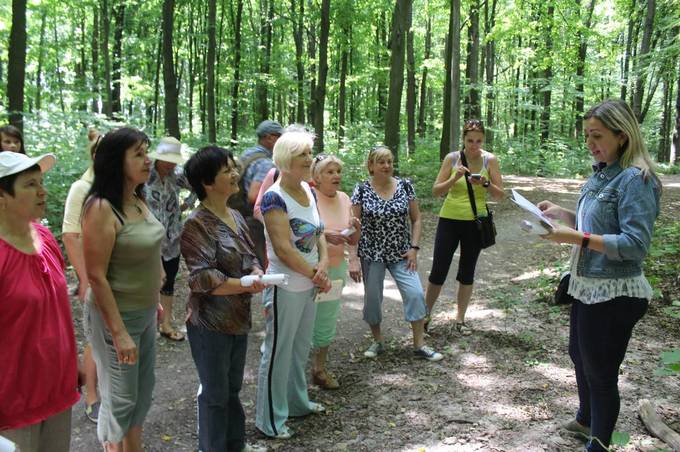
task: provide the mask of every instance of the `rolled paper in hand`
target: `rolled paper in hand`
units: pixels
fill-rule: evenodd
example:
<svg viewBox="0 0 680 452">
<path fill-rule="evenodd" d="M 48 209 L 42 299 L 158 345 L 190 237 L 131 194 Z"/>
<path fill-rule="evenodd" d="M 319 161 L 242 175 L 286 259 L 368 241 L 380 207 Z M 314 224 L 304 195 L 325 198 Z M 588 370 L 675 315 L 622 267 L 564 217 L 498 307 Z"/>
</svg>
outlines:
<svg viewBox="0 0 680 452">
<path fill-rule="evenodd" d="M 347 228 L 345 229 L 340 232 L 341 235 L 347 237 L 353 234 L 356 230 L 356 228 L 352 226 L 353 227 Z"/>
<path fill-rule="evenodd" d="M 257 281 L 270 285 L 286 285 L 288 282 L 288 275 L 284 274 L 267 274 L 265 275 L 247 275 L 240 278 L 241 286 L 246 287 L 252 286 L 256 280 Z"/>
</svg>

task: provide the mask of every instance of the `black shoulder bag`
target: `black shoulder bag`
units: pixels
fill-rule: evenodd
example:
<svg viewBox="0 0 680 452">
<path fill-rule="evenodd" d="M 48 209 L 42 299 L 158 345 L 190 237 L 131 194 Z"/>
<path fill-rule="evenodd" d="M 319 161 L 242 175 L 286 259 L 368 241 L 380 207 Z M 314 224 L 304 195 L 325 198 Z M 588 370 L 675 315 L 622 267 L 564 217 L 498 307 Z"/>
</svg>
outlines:
<svg viewBox="0 0 680 452">
<path fill-rule="evenodd" d="M 483 217 L 478 217 L 477 209 L 472 186 L 468 178 L 470 173 L 466 173 L 465 176 L 468 194 L 474 217 L 475 222 L 479 233 L 479 242 L 482 249 L 487 248 L 495 244 L 496 229 L 493 220 L 492 212 L 488 209 L 488 205 L 484 205 L 487 211 L 487 216 Z M 461 162 L 466 168 L 468 166 L 464 152 L 460 151 Z"/>
</svg>

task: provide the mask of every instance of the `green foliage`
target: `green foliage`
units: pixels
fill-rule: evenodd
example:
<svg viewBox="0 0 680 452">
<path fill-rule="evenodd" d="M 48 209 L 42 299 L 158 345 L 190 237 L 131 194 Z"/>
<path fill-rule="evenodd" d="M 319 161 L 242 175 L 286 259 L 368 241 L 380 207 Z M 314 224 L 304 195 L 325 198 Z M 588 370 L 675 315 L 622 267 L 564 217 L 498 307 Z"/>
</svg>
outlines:
<svg viewBox="0 0 680 452">
<path fill-rule="evenodd" d="M 611 445 L 614 446 L 624 446 L 630 442 L 630 434 L 625 432 L 614 431 L 612 434 L 611 441 Z"/>
</svg>

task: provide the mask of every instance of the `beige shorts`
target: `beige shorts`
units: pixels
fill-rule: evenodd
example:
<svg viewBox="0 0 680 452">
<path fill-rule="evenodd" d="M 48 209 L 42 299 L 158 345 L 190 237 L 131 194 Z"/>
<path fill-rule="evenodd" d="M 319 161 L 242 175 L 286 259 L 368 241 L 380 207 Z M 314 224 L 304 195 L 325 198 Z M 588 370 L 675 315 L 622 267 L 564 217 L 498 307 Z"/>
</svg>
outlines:
<svg viewBox="0 0 680 452">
<path fill-rule="evenodd" d="M 42 421 L 22 428 L 17 429 L 0 431 L 0 435 L 17 444 L 18 452 L 68 452 L 70 448 L 71 430 L 71 407 Z"/>
</svg>

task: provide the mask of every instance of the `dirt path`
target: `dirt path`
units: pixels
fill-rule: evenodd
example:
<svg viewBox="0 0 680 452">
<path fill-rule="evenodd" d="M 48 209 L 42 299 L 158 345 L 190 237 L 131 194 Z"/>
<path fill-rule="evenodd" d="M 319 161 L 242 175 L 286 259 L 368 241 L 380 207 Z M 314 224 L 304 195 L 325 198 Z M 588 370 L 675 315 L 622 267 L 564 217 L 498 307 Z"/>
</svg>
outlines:
<svg viewBox="0 0 680 452">
<path fill-rule="evenodd" d="M 369 333 L 361 317 L 362 287 L 351 283 L 347 288 L 329 367 L 340 377 L 342 389 L 331 392 L 310 387 L 311 398 L 326 405 L 328 413 L 288 422 L 297 435 L 287 441 L 267 441 L 254 429 L 254 408 L 256 376 L 263 325 L 261 312 L 255 312 L 242 397 L 247 413 L 247 432 L 249 439 L 277 450 L 314 451 L 339 450 L 356 451 L 391 450 L 446 451 L 469 450 L 577 450 L 580 442 L 557 434 L 556 425 L 574 414 L 577 401 L 572 365 L 566 352 L 568 307 L 554 307 L 540 300 L 553 288 L 546 275 L 554 274 L 557 265 L 567 260 L 568 248 L 529 238 L 518 229 L 519 211 L 507 201 L 494 207 L 498 232 L 497 245 L 483 252 L 478 266 L 476 287 L 468 317 L 475 331 L 472 336 L 461 338 L 454 335 L 450 327 L 454 312 L 454 282 L 457 264 L 453 265 L 435 313 L 429 342 L 446 356 L 439 364 L 416 361 L 411 356 L 409 330 L 404 320 L 399 295 L 391 279 L 386 283 L 383 327 L 388 341 L 387 353 L 375 361 L 363 358 L 363 351 L 369 344 Z M 654 450 L 662 444 L 650 437 L 636 415 L 637 399 L 648 398 L 660 403 L 679 431 L 680 385 L 677 378 L 653 376 L 661 351 L 680 346 L 679 326 L 665 320 L 655 307 L 636 328 L 620 378 L 622 408 L 616 430 L 631 434 L 631 442 L 624 450 Z M 159 338 L 154 403 L 145 425 L 145 443 L 148 451 L 193 451 L 197 446 L 195 397 L 197 377 L 187 342 L 173 343 Z M 573 206 L 580 181 L 513 177 L 505 178 L 506 186 L 518 188 L 533 202 L 548 199 Z M 72 451 L 97 451 L 96 426 L 85 420 L 81 401 L 74 410 Z M 426 283 L 431 261 L 436 214 L 426 212 L 419 273 Z M 680 176 L 665 178 L 664 216 L 677 219 L 680 212 Z M 183 273 L 177 283 L 179 301 L 186 297 L 186 281 Z M 80 305 L 74 304 L 74 317 L 80 318 Z M 176 316 L 181 316 L 183 302 L 177 303 Z"/>
</svg>

